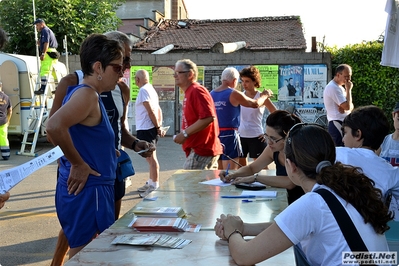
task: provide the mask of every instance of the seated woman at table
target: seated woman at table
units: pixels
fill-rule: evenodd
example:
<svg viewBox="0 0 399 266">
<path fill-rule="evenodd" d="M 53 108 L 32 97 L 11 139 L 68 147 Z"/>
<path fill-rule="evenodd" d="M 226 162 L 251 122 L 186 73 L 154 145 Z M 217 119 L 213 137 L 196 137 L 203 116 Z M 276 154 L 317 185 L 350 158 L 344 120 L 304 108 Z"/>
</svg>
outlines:
<svg viewBox="0 0 399 266">
<path fill-rule="evenodd" d="M 214 228 L 216 235 L 229 241 L 229 249 L 234 260 L 240 265 L 252 265 L 274 256 L 294 245 L 300 246 L 310 265 L 342 265 L 342 252 L 352 252 L 331 211 L 321 195 L 313 191 L 322 188 L 331 192 L 333 197 L 337 198 L 349 216 L 369 251 L 389 251 L 384 233 L 389 228 L 386 223 L 392 219 L 392 215 L 381 200 L 381 191 L 373 187 L 373 181 L 363 174 L 356 168 L 339 163 L 335 163 L 335 146 L 330 134 L 318 125 L 297 124 L 293 127 L 288 134 L 284 150 L 286 158 L 286 168 L 288 175 L 292 182 L 302 187 L 306 194 L 290 205 L 277 216 L 273 223 L 264 223 L 252 224 L 244 223 L 238 216 L 222 215 L 218 218 Z M 249 241 L 244 241 L 243 236 L 257 236 Z"/>
<path fill-rule="evenodd" d="M 283 153 L 284 145 L 284 141 L 290 128 L 301 121 L 298 117 L 284 110 L 278 110 L 268 115 L 266 122 L 266 130 L 265 137 L 269 143 L 257 160 L 246 166 L 242 167 L 236 171 L 231 171 L 227 176 L 225 171 L 221 171 L 219 175 L 223 182 L 232 182 L 233 184 L 244 183 L 251 183 L 257 181 L 266 185 L 275 187 L 286 188 L 288 193 L 288 203 L 290 204 L 303 195 L 304 193 L 301 187 L 297 186 L 288 178 L 285 166 L 285 157 Z M 272 163 L 273 161 L 276 166 L 276 175 L 260 175 L 257 173 Z"/>
</svg>

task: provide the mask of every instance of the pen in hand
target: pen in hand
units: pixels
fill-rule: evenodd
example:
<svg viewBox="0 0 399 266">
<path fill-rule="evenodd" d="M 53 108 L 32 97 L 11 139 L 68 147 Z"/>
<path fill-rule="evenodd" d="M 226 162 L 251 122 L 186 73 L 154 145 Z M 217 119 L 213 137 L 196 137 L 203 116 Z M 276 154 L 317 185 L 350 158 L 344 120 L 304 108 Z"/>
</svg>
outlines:
<svg viewBox="0 0 399 266">
<path fill-rule="evenodd" d="M 228 173 L 230 166 L 230 162 L 227 166 L 225 174 L 226 177 L 229 173 Z"/>
</svg>

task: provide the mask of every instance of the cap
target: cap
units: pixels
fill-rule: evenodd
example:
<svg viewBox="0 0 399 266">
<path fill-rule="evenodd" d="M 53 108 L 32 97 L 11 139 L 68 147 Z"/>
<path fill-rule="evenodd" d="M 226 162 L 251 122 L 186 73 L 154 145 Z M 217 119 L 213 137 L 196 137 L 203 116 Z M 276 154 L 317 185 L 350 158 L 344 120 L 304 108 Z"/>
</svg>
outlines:
<svg viewBox="0 0 399 266">
<path fill-rule="evenodd" d="M 393 113 L 399 112 L 399 102 L 397 102 L 395 107 L 393 111 Z"/>
<path fill-rule="evenodd" d="M 37 19 L 33 22 L 33 25 L 40 23 L 43 23 L 45 21 L 43 19 L 39 18 Z"/>
</svg>

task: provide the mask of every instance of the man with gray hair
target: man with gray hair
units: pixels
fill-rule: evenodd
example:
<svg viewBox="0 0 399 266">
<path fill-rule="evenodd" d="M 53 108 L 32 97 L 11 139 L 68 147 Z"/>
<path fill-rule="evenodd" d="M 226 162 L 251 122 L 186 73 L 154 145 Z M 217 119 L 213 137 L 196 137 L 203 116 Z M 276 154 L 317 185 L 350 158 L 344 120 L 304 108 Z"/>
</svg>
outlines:
<svg viewBox="0 0 399 266">
<path fill-rule="evenodd" d="M 174 142 L 178 144 L 182 144 L 182 148 L 186 155 L 186 160 L 183 167 L 185 169 L 216 169 L 219 155 L 223 153 L 222 147 L 218 137 L 219 133 L 219 127 L 214 103 L 208 89 L 197 83 L 198 71 L 197 65 L 189 59 L 178 60 L 175 66 L 174 76 L 176 86 L 180 87 L 184 92 L 184 97 L 182 111 L 182 122 L 181 127 L 182 131 L 174 137 Z"/>
<path fill-rule="evenodd" d="M 219 125 L 219 138 L 223 147 L 223 153 L 220 157 L 218 162 L 219 164 L 219 169 L 226 169 L 230 163 L 230 169 L 237 170 L 239 165 L 237 162 L 241 153 L 241 147 L 238 129 L 240 122 L 240 105 L 252 108 L 258 108 L 264 104 L 264 103 L 272 94 L 271 90 L 266 90 L 261 93 L 261 97 L 256 100 L 246 96 L 245 94 L 235 89 L 238 83 L 239 73 L 234 67 L 228 67 L 223 71 L 221 76 L 222 80 L 222 85 L 210 92 L 214 101 Z"/>
<path fill-rule="evenodd" d="M 164 134 L 161 129 L 163 117 L 161 107 L 160 109 L 158 95 L 153 86 L 149 82 L 149 72 L 143 69 L 139 69 L 135 74 L 135 83 L 139 88 L 139 92 L 136 98 L 135 105 L 136 126 L 137 136 L 139 138 L 155 145 L 157 144 L 160 135 L 162 138 Z M 154 151 L 151 156 L 147 157 L 146 159 L 149 165 L 149 178 L 145 185 L 137 189 L 140 197 L 145 198 L 150 193 L 159 187 L 159 163 L 156 155 L 156 151 Z"/>
<path fill-rule="evenodd" d="M 352 92 L 353 84 L 351 80 L 352 70 L 351 66 L 345 64 L 341 64 L 336 68 L 334 77 L 326 86 L 323 93 L 323 99 L 327 115 L 327 118 L 329 122 L 328 127 L 328 131 L 332 137 L 337 147 L 338 146 L 345 146 L 342 140 L 343 136 L 342 127 L 342 123 L 345 118 L 354 108 L 352 100 Z"/>
</svg>

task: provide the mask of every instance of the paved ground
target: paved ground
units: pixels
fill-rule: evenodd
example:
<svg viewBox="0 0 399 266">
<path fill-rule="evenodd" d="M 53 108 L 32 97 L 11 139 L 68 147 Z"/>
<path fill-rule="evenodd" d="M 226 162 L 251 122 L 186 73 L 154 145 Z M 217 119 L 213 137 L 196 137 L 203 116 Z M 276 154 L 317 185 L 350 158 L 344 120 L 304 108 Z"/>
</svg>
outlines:
<svg viewBox="0 0 399 266">
<path fill-rule="evenodd" d="M 33 266 L 50 265 L 51 260 L 60 227 L 56 216 L 54 204 L 54 190 L 56 182 L 56 164 L 52 163 L 32 174 L 11 190 L 11 197 L 4 208 L 0 210 L 0 266 L 28 265 Z M 184 155 L 180 145 L 175 144 L 170 137 L 165 137 L 158 143 L 157 152 L 161 170 L 160 181 L 164 181 L 183 165 Z M 143 158 L 131 151 L 127 150 L 133 160 L 136 173 L 132 178 L 132 185 L 128 187 L 122 205 L 122 214 L 126 212 L 140 200 L 136 188 L 144 184 L 148 177 L 148 164 Z M 32 157 L 15 155 L 20 148 L 20 142 L 11 143 L 12 155 L 9 161 L 0 161 L 0 171 L 19 165 L 32 159 Z M 36 153 L 42 154 L 52 148 L 50 144 L 41 139 L 37 146 Z"/>
</svg>

